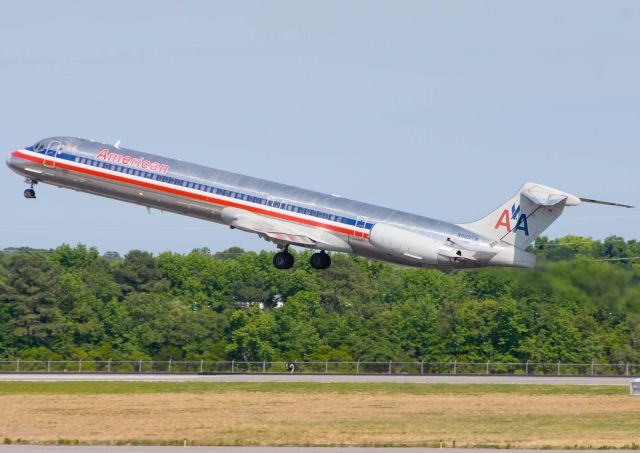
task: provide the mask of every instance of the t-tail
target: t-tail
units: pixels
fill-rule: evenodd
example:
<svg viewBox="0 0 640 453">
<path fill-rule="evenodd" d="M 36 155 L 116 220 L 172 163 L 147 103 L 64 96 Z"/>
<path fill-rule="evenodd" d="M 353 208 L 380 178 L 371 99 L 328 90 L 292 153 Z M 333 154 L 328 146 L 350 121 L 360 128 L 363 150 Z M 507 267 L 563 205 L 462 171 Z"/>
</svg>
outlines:
<svg viewBox="0 0 640 453">
<path fill-rule="evenodd" d="M 477 221 L 458 225 L 491 241 L 492 246 L 503 247 L 503 251 L 499 253 L 491 260 L 489 264 L 522 267 L 533 267 L 535 263 L 535 255 L 525 251 L 528 246 L 561 215 L 566 207 L 575 206 L 583 202 L 602 204 L 629 208 L 633 206 L 578 197 L 563 191 L 536 183 L 526 183 L 514 196 L 487 216 Z"/>
</svg>

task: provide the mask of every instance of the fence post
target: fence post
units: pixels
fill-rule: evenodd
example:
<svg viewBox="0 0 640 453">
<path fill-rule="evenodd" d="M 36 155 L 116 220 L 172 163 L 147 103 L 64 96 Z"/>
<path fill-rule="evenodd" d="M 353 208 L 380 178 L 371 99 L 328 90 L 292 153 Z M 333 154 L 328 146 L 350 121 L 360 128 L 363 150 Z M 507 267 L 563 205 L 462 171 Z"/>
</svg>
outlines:
<svg viewBox="0 0 640 453">
<path fill-rule="evenodd" d="M 560 373 L 560 361 L 558 361 L 557 364 L 557 374 L 559 377 Z"/>
<path fill-rule="evenodd" d="M 140 359 L 139 362 L 139 373 L 143 372 L 142 371 L 142 361 L 144 360 Z"/>
<path fill-rule="evenodd" d="M 263 359 L 262 370 L 263 375 L 265 372 L 266 374 L 266 359 Z"/>
<path fill-rule="evenodd" d="M 107 364 L 107 372 L 110 373 L 111 371 L 111 363 L 112 359 L 110 358 L 109 357 Z"/>
<path fill-rule="evenodd" d="M 592 359 L 591 366 L 591 376 L 595 375 L 594 374 L 594 362 Z"/>
<path fill-rule="evenodd" d="M 16 364 L 16 372 L 20 373 L 20 359 L 17 359 Z"/>
<path fill-rule="evenodd" d="M 203 371 L 203 364 L 204 360 L 202 359 L 201 358 L 200 365 L 200 372 L 202 375 Z"/>
<path fill-rule="evenodd" d="M 454 361 L 453 366 L 454 364 L 453 373 L 455 376 L 457 373 L 457 361 L 458 360 Z"/>
<path fill-rule="evenodd" d="M 392 363 L 393 362 L 389 361 L 389 367 L 388 374 L 391 374 L 392 372 Z"/>
<path fill-rule="evenodd" d="M 626 363 L 625 371 L 625 375 L 628 376 L 629 376 L 629 362 Z"/>
<path fill-rule="evenodd" d="M 328 372 L 328 360 L 325 360 L 325 374 L 329 373 Z"/>
<path fill-rule="evenodd" d="M 82 373 L 82 359 L 80 359 L 78 365 L 79 374 L 80 373 Z"/>
<path fill-rule="evenodd" d="M 425 374 L 424 373 L 424 360 L 422 360 L 421 363 L 421 375 Z"/>
<path fill-rule="evenodd" d="M 235 359 L 232 360 L 231 369 L 231 373 L 234 373 L 235 369 Z"/>
<path fill-rule="evenodd" d="M 529 373 L 529 361 L 528 359 L 525 365 L 525 375 L 528 375 Z"/>
<path fill-rule="evenodd" d="M 172 358 L 169 359 L 168 368 L 168 373 L 171 373 L 172 367 Z"/>
<path fill-rule="evenodd" d="M 490 362 L 488 361 L 486 365 L 486 374 L 489 375 L 490 373 Z"/>
<path fill-rule="evenodd" d="M 360 360 L 357 361 L 356 370 L 356 374 L 359 374 Z"/>
<path fill-rule="evenodd" d="M 50 358 L 47 362 L 47 372 L 50 373 L 51 371 L 51 360 Z"/>
</svg>

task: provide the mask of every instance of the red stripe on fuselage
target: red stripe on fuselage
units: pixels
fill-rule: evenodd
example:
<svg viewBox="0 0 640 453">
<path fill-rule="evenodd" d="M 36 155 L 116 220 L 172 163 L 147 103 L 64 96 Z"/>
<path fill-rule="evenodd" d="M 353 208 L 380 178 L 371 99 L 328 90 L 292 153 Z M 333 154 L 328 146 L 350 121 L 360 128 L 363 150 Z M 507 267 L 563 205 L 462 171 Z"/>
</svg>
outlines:
<svg viewBox="0 0 640 453">
<path fill-rule="evenodd" d="M 351 229 L 326 224 L 307 219 L 296 217 L 251 206 L 248 206 L 219 198 L 206 196 L 159 185 L 148 182 L 131 179 L 118 175 L 114 175 L 97 171 L 92 169 L 83 168 L 56 161 L 55 168 L 62 168 L 90 175 L 113 180 L 152 189 L 216 204 L 243 209 L 255 213 L 293 222 L 321 228 L 346 234 L 362 238 L 368 238 L 368 233 L 355 232 L 353 228 Z M 42 164 L 46 158 L 37 157 L 26 154 L 19 151 L 14 151 L 11 156 Z M 53 161 L 50 157 L 47 161 Z"/>
</svg>

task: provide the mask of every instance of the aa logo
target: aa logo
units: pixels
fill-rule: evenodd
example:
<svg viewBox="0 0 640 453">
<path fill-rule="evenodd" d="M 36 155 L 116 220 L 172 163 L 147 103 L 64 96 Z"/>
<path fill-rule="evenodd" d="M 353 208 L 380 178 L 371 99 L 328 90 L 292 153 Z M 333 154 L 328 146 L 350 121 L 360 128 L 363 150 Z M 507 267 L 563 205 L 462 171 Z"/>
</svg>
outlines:
<svg viewBox="0 0 640 453">
<path fill-rule="evenodd" d="M 519 230 L 523 231 L 526 236 L 529 236 L 529 232 L 528 227 L 527 218 L 526 214 L 520 212 L 520 206 L 513 204 L 511 208 L 511 213 L 508 209 L 504 209 L 497 222 L 494 228 L 497 229 L 504 227 L 506 228 L 507 232 L 516 232 Z M 516 221 L 514 229 L 512 229 L 511 225 L 511 221 Z"/>
</svg>

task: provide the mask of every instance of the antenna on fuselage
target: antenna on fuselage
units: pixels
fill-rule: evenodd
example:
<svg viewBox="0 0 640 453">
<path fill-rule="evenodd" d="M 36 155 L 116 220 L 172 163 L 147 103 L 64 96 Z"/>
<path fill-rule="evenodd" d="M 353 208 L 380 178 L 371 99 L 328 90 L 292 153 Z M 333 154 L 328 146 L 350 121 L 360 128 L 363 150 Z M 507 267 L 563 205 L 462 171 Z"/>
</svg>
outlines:
<svg viewBox="0 0 640 453">
<path fill-rule="evenodd" d="M 121 140 L 117 140 L 117 141 L 114 146 L 115 148 L 120 149 L 120 146 Z"/>
</svg>

